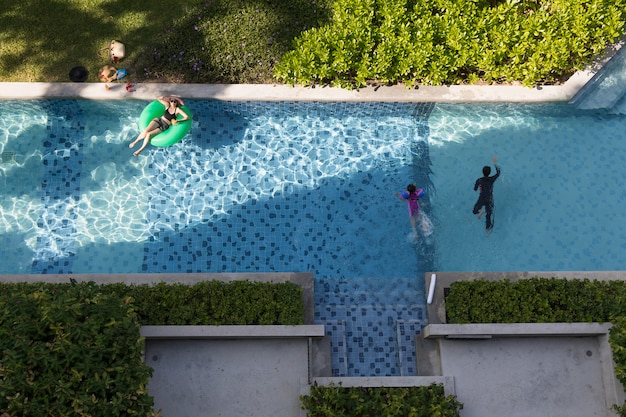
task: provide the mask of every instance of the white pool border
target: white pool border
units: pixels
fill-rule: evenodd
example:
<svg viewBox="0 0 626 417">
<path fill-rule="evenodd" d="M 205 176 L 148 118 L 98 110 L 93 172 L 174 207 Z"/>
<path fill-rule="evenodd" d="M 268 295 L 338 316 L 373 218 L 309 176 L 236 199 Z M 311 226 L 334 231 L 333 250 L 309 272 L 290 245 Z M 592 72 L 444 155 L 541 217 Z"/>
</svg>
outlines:
<svg viewBox="0 0 626 417">
<path fill-rule="evenodd" d="M 109 83 L 110 89 L 106 90 L 103 83 L 32 83 L 26 82 L 0 83 L 0 100 L 25 99 L 75 98 L 97 100 L 126 100 L 130 99 L 151 100 L 160 95 L 175 94 L 191 99 L 212 99 L 230 101 L 302 101 L 381 102 L 562 102 L 571 100 L 574 96 L 593 76 L 595 71 L 579 71 L 563 85 L 531 87 L 515 86 L 476 86 L 464 85 L 442 86 L 422 86 L 416 89 L 408 89 L 403 86 L 394 86 L 368 87 L 357 90 L 349 90 L 331 87 L 294 87 L 277 84 L 181 84 L 147 83 L 134 84 L 132 93 L 125 90 L 125 83 Z"/>
</svg>

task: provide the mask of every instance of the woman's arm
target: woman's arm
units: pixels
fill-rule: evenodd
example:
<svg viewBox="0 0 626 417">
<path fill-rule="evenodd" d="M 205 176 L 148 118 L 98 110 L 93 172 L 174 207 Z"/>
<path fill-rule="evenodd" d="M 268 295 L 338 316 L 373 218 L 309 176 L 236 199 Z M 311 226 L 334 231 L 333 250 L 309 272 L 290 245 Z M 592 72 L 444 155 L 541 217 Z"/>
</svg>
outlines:
<svg viewBox="0 0 626 417">
<path fill-rule="evenodd" d="M 180 106 L 184 105 L 184 101 L 179 96 L 173 95 L 169 95 L 171 96 L 160 96 L 156 99 L 164 103 L 169 103 L 170 100 L 176 100 Z"/>
<path fill-rule="evenodd" d="M 176 108 L 176 113 L 179 114 L 183 115 L 183 119 L 177 120 L 177 122 L 181 122 L 184 121 L 189 120 L 189 117 L 187 113 L 179 107 Z"/>
</svg>

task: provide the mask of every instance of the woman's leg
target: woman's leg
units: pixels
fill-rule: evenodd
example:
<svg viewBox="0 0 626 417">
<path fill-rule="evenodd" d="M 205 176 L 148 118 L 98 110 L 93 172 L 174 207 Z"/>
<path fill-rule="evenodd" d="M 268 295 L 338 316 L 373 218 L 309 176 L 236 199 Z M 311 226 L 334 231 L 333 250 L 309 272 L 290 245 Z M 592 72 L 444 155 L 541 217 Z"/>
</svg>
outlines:
<svg viewBox="0 0 626 417">
<path fill-rule="evenodd" d="M 140 140 L 144 139 L 148 132 L 152 131 L 159 128 L 159 124 L 153 120 L 154 121 L 151 121 L 147 128 L 142 132 L 140 134 L 134 141 L 129 144 L 129 148 L 133 148 Z"/>
<path fill-rule="evenodd" d="M 146 133 L 146 135 L 144 136 L 142 145 L 138 150 L 134 152 L 134 156 L 137 156 L 146 148 L 150 141 L 150 138 L 155 135 L 161 132 L 160 128 L 156 128 Z"/>
</svg>

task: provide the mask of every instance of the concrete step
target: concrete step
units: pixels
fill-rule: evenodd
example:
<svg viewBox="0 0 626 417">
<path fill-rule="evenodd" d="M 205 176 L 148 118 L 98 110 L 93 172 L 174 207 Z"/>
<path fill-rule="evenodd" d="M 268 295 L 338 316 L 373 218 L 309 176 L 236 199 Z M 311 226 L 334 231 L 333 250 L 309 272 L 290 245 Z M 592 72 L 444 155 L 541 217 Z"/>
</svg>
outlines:
<svg viewBox="0 0 626 417">
<path fill-rule="evenodd" d="M 442 376 L 442 372 L 441 357 L 438 340 L 430 339 L 425 339 L 422 334 L 416 334 L 414 339 L 415 345 L 417 376 Z"/>
</svg>

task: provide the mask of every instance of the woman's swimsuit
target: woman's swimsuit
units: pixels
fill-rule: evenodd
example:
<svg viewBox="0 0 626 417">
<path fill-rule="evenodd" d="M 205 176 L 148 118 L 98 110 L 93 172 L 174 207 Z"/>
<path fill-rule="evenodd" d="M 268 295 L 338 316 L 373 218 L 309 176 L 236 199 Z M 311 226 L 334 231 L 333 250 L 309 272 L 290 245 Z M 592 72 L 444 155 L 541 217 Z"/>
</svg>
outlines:
<svg viewBox="0 0 626 417">
<path fill-rule="evenodd" d="M 171 125 L 171 121 L 175 119 L 176 119 L 176 109 L 173 114 L 168 111 L 170 109 L 166 109 L 166 110 L 163 115 L 159 118 L 152 119 L 158 126 L 161 131 L 164 131 L 168 129 Z"/>
</svg>

